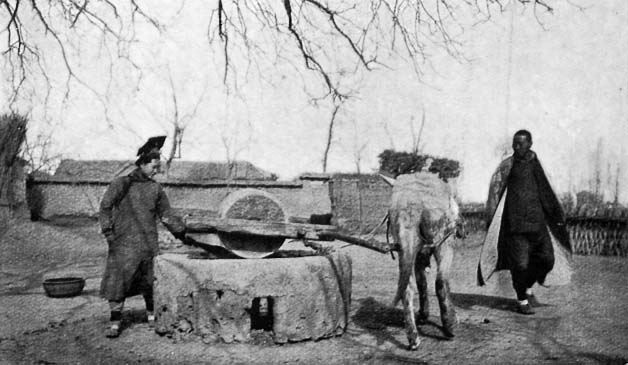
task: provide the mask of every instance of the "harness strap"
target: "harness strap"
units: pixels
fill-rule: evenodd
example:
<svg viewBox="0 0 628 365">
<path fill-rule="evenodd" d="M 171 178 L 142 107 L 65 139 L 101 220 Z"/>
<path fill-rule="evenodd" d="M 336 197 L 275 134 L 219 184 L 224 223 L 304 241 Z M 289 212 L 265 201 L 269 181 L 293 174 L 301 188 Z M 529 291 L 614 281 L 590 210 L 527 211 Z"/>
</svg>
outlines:
<svg viewBox="0 0 628 365">
<path fill-rule="evenodd" d="M 389 241 L 390 221 L 389 213 L 388 212 L 385 218 L 387 223 L 386 236 L 386 242 L 389 248 L 389 251 L 393 260 L 395 260 L 394 251 L 399 251 L 399 247 L 395 247 L 399 245 L 391 245 L 390 241 Z"/>
<path fill-rule="evenodd" d="M 424 247 L 429 248 L 434 248 L 439 246 L 446 240 L 455 233 L 455 229 L 450 229 L 444 236 L 440 241 L 433 243 L 429 244 L 425 244 Z M 419 234 L 424 242 L 426 241 L 424 237 L 422 236 L 420 232 L 419 233 Z"/>
</svg>

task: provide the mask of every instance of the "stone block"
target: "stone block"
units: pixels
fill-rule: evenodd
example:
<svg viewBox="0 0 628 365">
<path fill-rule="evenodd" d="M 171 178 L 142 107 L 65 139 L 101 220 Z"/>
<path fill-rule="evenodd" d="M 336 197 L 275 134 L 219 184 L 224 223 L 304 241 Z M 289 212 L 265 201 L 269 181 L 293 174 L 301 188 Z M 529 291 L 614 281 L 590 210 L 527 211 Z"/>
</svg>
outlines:
<svg viewBox="0 0 628 365">
<path fill-rule="evenodd" d="M 178 332 L 190 332 L 202 337 L 205 343 L 218 339 L 227 342 L 246 342 L 251 339 L 251 330 L 270 331 L 276 344 L 291 341 L 313 340 L 342 334 L 347 327 L 351 293 L 351 259 L 347 254 L 338 252 L 327 256 L 313 256 L 284 258 L 211 260 L 190 258 L 184 254 L 163 254 L 155 258 L 155 274 L 154 295 L 157 332 L 163 334 Z"/>
</svg>

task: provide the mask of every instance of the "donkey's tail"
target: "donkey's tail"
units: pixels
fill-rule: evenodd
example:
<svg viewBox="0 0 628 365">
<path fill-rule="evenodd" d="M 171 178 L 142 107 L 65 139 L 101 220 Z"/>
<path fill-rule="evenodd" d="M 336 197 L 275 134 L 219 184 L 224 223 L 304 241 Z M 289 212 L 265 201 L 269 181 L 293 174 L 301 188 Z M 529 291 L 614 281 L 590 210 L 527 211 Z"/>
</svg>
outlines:
<svg viewBox="0 0 628 365">
<path fill-rule="evenodd" d="M 407 288 L 414 271 L 414 264 L 418 251 L 420 243 L 417 229 L 414 227 L 398 227 L 398 230 L 393 228 L 393 234 L 400 247 L 399 254 L 399 276 L 396 295 L 393 302 L 393 306 L 396 306 L 404 297 Z"/>
</svg>

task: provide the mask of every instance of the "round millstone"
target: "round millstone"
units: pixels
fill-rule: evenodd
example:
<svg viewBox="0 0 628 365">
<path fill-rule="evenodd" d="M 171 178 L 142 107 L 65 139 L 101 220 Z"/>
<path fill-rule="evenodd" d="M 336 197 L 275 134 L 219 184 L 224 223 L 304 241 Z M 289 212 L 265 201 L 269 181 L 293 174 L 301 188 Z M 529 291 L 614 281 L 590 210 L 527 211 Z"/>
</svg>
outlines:
<svg viewBox="0 0 628 365">
<path fill-rule="evenodd" d="M 286 210 L 281 202 L 273 196 L 267 192 L 255 189 L 242 189 L 229 194 L 221 203 L 219 207 L 219 215 L 221 218 L 242 219 L 266 222 L 275 222 L 288 223 L 288 217 Z M 219 233 L 218 236 L 223 246 L 238 256 L 245 258 L 262 258 L 270 255 L 277 251 L 283 244 L 285 239 L 280 237 L 226 233 Z"/>
</svg>

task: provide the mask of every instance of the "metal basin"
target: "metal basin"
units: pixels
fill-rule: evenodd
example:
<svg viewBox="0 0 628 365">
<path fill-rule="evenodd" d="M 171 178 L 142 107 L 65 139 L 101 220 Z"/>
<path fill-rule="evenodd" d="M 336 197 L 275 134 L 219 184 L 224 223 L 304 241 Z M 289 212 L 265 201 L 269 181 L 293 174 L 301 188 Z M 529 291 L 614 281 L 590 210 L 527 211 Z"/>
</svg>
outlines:
<svg viewBox="0 0 628 365">
<path fill-rule="evenodd" d="M 85 285 L 85 279 L 78 277 L 64 277 L 60 278 L 52 278 L 44 280 L 43 285 L 44 289 L 46 293 L 49 297 L 58 298 L 71 297 L 79 295 L 82 291 Z"/>
</svg>

